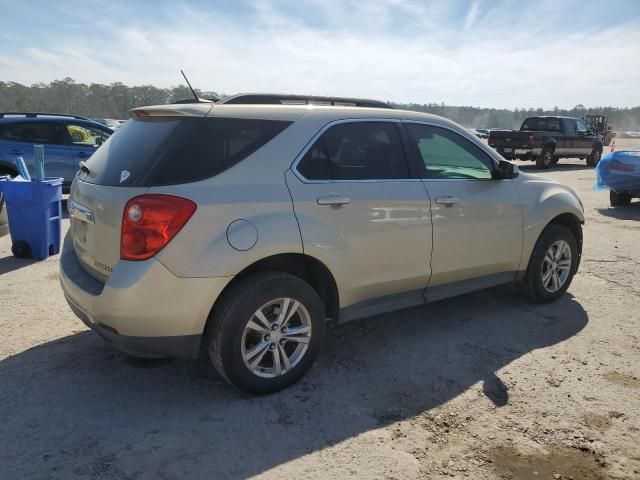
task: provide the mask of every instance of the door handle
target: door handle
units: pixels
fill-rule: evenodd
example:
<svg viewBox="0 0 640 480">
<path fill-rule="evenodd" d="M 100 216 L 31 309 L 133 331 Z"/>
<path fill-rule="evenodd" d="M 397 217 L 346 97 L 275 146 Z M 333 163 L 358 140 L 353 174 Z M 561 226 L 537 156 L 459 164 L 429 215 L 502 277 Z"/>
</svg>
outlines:
<svg viewBox="0 0 640 480">
<path fill-rule="evenodd" d="M 77 156 L 82 157 L 83 157 L 83 158 L 88 156 L 89 155 L 85 152 L 82 151 L 77 153 Z"/>
<path fill-rule="evenodd" d="M 338 207 L 346 205 L 350 203 L 351 199 L 347 197 L 334 195 L 336 196 L 331 196 L 319 197 L 317 200 L 318 205 L 325 205 L 334 207 Z"/>
<path fill-rule="evenodd" d="M 435 199 L 436 204 L 440 204 L 448 206 L 452 206 L 457 204 L 461 202 L 458 198 L 450 196 L 445 196 L 443 197 L 439 197 Z"/>
<path fill-rule="evenodd" d="M 9 150 L 8 153 L 14 155 L 22 155 L 24 152 L 22 150 L 14 149 L 13 150 Z"/>
</svg>

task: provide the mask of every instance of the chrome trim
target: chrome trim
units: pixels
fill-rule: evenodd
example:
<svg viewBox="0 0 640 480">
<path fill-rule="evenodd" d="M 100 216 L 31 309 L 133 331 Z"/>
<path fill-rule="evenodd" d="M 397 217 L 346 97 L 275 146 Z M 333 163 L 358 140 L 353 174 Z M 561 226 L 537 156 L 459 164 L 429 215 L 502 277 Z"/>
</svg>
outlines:
<svg viewBox="0 0 640 480">
<path fill-rule="evenodd" d="M 95 222 L 94 216 L 92 210 L 77 202 L 73 200 L 69 199 L 67 208 L 70 216 L 79 220 L 89 223 L 94 224 Z"/>
<path fill-rule="evenodd" d="M 457 129 L 441 123 L 409 119 L 379 118 L 365 118 L 343 119 L 335 120 L 328 123 L 319 130 L 303 148 L 294 160 L 290 168 L 296 177 L 302 182 L 308 184 L 360 183 L 373 183 L 390 182 L 399 183 L 433 181 L 475 181 L 484 179 L 436 179 L 422 178 L 400 179 L 374 179 L 352 180 L 313 180 L 307 179 L 296 169 L 299 163 L 318 138 L 331 127 L 339 124 L 348 123 L 383 122 L 402 124 L 412 123 L 426 125 L 445 129 L 462 136 L 482 149 L 494 162 L 494 167 L 497 169 L 501 157 L 497 159 L 498 153 L 487 145 L 482 142 L 478 141 L 477 137 L 463 129 Z"/>
<path fill-rule="evenodd" d="M 296 177 L 305 184 L 323 184 L 346 183 L 371 183 L 392 182 L 396 183 L 400 182 L 404 183 L 409 182 L 419 182 L 423 179 L 416 178 L 402 179 L 372 179 L 350 180 L 313 180 L 307 179 L 296 169 L 299 163 L 318 138 L 331 127 L 339 124 L 348 123 L 364 123 L 373 122 L 402 123 L 403 119 L 377 118 L 357 118 L 353 119 L 343 119 L 331 121 L 323 126 L 311 139 L 304 147 L 294 160 L 290 168 Z"/>
</svg>

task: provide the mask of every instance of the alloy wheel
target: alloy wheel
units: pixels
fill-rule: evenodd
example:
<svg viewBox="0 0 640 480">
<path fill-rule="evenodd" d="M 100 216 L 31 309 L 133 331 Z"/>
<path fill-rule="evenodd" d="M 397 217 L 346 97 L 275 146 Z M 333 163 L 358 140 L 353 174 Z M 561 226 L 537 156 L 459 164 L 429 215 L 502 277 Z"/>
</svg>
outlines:
<svg viewBox="0 0 640 480">
<path fill-rule="evenodd" d="M 308 348 L 312 333 L 311 318 L 305 306 L 297 300 L 290 298 L 278 298 L 268 302 L 255 311 L 247 323 L 244 329 L 241 342 L 241 353 L 245 365 L 254 375 L 265 378 L 274 378 L 285 374 L 293 369 L 303 358 Z"/>
<path fill-rule="evenodd" d="M 563 240 L 559 240 L 550 247 L 545 256 L 542 265 L 542 270 L 541 274 L 542 284 L 546 291 L 550 293 L 554 293 L 561 289 L 566 283 L 570 273 L 572 256 L 571 249 L 568 243 Z"/>
</svg>

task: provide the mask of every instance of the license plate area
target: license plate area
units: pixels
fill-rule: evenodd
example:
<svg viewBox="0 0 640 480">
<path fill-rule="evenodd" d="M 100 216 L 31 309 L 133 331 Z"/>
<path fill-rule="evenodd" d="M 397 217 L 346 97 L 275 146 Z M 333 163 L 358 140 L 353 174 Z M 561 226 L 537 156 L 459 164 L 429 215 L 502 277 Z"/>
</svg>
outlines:
<svg viewBox="0 0 640 480">
<path fill-rule="evenodd" d="M 511 153 L 513 152 L 513 148 L 503 148 L 503 152 L 506 153 Z"/>
</svg>

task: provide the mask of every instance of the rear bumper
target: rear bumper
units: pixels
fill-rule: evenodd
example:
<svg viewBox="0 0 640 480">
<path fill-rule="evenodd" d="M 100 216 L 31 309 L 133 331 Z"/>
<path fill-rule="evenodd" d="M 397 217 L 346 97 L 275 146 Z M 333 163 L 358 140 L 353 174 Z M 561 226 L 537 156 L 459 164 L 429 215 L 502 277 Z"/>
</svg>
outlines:
<svg viewBox="0 0 640 480">
<path fill-rule="evenodd" d="M 511 151 L 505 151 L 505 147 L 494 147 L 499 154 L 505 158 L 510 160 L 517 159 L 527 160 L 531 159 L 535 159 L 541 152 L 541 148 L 529 148 L 531 147 L 523 148 L 506 148 Z"/>
<path fill-rule="evenodd" d="M 201 339 L 207 319 L 213 304 L 232 277 L 202 278 L 180 278 L 175 276 L 155 258 L 142 262 L 118 262 L 104 285 L 86 273 L 77 260 L 70 235 L 66 236 L 60 261 L 60 280 L 65 297 L 73 312 L 90 328 L 125 352 L 136 356 L 193 358 L 198 355 Z"/>
</svg>

